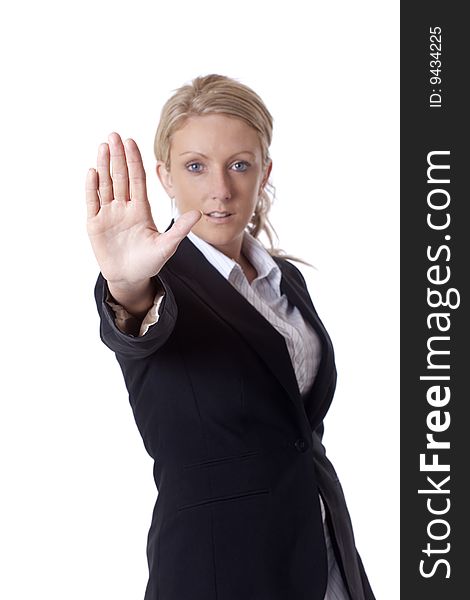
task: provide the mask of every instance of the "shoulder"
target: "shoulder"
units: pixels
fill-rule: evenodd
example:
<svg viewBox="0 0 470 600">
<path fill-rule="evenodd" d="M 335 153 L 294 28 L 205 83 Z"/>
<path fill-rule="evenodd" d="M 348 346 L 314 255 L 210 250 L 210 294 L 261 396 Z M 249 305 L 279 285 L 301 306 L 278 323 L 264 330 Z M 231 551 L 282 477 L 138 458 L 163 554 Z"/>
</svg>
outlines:
<svg viewBox="0 0 470 600">
<path fill-rule="evenodd" d="M 283 276 L 285 276 L 299 284 L 304 288 L 307 288 L 304 276 L 303 275 L 299 268 L 288 259 L 281 256 L 277 256 L 273 255 L 272 257 L 281 270 Z"/>
</svg>

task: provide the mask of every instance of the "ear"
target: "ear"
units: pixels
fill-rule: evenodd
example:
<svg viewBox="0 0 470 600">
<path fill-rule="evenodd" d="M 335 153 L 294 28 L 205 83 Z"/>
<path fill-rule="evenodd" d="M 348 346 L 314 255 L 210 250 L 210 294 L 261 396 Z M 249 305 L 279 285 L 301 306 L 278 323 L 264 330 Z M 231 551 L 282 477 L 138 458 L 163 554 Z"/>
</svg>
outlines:
<svg viewBox="0 0 470 600">
<path fill-rule="evenodd" d="M 259 193 L 261 194 L 269 178 L 272 168 L 272 160 L 270 160 L 270 161 L 267 167 L 266 167 L 260 187 Z"/>
<path fill-rule="evenodd" d="M 166 192 L 171 199 L 175 196 L 173 189 L 172 177 L 170 171 L 166 167 L 163 161 L 157 161 L 156 168 L 156 172 L 159 179 Z"/>
</svg>

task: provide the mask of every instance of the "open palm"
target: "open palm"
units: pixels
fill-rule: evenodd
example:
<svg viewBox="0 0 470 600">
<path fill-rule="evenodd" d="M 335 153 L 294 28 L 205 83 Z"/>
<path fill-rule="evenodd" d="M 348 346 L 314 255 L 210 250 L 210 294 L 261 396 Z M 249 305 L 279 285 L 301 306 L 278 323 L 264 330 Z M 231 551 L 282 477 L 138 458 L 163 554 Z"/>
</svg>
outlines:
<svg viewBox="0 0 470 600">
<path fill-rule="evenodd" d="M 119 285 L 130 285 L 142 282 L 157 274 L 168 259 L 173 255 L 181 241 L 201 217 L 200 211 L 192 210 L 181 215 L 167 232 L 159 233 L 152 216 L 147 194 L 145 173 L 140 152 L 135 142 L 129 138 L 124 145 L 118 133 L 111 133 L 108 139 L 109 143 L 101 144 L 98 151 L 97 169 L 90 169 L 86 177 L 87 232 L 102 274 L 107 281 Z"/>
</svg>

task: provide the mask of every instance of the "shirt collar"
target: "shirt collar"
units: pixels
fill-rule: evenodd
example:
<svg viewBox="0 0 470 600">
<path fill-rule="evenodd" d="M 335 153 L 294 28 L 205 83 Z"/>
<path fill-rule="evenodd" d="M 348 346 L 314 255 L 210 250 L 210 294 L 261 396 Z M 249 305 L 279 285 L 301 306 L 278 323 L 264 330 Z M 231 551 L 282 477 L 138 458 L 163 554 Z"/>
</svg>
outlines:
<svg viewBox="0 0 470 600">
<path fill-rule="evenodd" d="M 256 270 L 258 275 L 256 280 L 264 278 L 268 278 L 278 292 L 282 273 L 278 266 L 261 242 L 246 231 L 244 231 L 242 242 L 242 249 L 244 254 Z M 187 236 L 190 240 L 203 254 L 208 261 L 228 280 L 235 269 L 242 271 L 240 265 L 235 261 L 227 256 L 212 245 L 190 231 Z"/>
</svg>

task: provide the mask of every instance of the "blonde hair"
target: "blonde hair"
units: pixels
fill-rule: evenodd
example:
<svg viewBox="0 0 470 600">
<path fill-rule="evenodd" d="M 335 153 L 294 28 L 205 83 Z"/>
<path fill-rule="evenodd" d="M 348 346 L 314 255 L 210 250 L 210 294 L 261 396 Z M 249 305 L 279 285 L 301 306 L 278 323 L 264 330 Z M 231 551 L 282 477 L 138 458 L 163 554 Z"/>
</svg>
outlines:
<svg viewBox="0 0 470 600">
<path fill-rule="evenodd" d="M 164 163 L 168 170 L 170 166 L 170 151 L 172 135 L 183 126 L 189 116 L 219 113 L 241 119 L 257 132 L 261 146 L 263 166 L 265 168 L 270 164 L 269 148 L 272 138 L 273 118 L 262 100 L 251 88 L 229 77 L 216 74 L 196 77 L 191 83 L 178 88 L 163 106 L 154 142 L 154 150 L 156 158 Z M 275 197 L 275 187 L 268 181 L 258 199 L 253 216 L 247 226 L 248 232 L 257 239 L 262 231 L 269 241 L 270 246 L 266 249 L 271 255 L 298 261 L 311 266 L 307 261 L 286 254 L 282 249 L 274 246 L 273 239 L 278 237 L 269 219 L 268 215 Z"/>
</svg>

